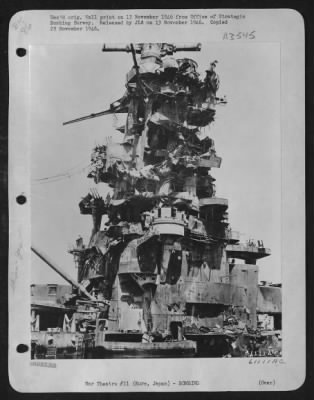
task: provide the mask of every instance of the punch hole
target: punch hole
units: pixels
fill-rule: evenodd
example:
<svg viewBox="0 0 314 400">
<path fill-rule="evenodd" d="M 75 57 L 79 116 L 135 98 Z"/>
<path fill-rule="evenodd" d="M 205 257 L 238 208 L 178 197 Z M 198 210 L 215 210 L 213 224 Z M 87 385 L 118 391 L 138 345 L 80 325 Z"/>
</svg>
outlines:
<svg viewBox="0 0 314 400">
<path fill-rule="evenodd" d="M 26 49 L 24 48 L 17 48 L 16 52 L 17 56 L 22 57 L 24 57 L 26 54 Z"/>
<path fill-rule="evenodd" d="M 27 200 L 25 196 L 24 195 L 20 195 L 16 197 L 16 199 L 17 203 L 21 205 L 25 204 Z"/>
<path fill-rule="evenodd" d="M 24 344 L 19 344 L 16 349 L 17 352 L 20 353 L 24 353 L 28 351 L 29 350 L 29 346 Z"/>
</svg>

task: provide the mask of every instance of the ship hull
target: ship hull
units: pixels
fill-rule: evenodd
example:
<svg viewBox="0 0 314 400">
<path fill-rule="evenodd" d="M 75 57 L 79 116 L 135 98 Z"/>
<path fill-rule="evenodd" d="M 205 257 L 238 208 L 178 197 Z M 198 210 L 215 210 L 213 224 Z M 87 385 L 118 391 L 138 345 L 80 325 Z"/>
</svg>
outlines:
<svg viewBox="0 0 314 400">
<path fill-rule="evenodd" d="M 174 358 L 178 358 L 195 357 L 197 350 L 196 342 L 188 340 L 182 341 L 165 342 L 149 343 L 123 342 L 114 341 L 104 342 L 95 348 L 92 354 L 92 358 L 165 358 L 169 357 Z"/>
</svg>

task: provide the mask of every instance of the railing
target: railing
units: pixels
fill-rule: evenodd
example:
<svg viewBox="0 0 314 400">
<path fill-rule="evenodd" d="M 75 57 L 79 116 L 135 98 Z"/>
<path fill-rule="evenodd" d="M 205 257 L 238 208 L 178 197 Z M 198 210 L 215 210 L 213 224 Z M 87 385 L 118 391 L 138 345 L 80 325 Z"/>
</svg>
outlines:
<svg viewBox="0 0 314 400">
<path fill-rule="evenodd" d="M 240 232 L 238 231 L 231 230 L 227 229 L 226 232 L 226 238 L 229 240 L 238 242 L 239 240 L 240 242 Z"/>
</svg>

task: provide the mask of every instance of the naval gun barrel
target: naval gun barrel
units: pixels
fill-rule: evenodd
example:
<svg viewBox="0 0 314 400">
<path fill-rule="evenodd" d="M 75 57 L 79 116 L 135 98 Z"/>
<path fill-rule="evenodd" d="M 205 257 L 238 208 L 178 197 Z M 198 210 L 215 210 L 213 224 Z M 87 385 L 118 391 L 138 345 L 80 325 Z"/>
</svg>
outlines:
<svg viewBox="0 0 314 400">
<path fill-rule="evenodd" d="M 97 301 L 97 299 L 92 296 L 81 284 L 77 282 L 59 267 L 44 253 L 33 246 L 31 246 L 31 250 L 42 260 L 47 264 L 57 273 L 68 282 L 78 289 L 86 296 L 91 300 L 93 301 Z"/>
</svg>

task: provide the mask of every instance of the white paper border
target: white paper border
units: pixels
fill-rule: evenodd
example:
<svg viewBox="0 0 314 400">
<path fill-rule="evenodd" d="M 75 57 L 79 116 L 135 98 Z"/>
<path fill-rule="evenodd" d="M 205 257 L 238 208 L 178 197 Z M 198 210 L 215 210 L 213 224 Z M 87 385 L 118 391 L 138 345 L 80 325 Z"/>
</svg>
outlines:
<svg viewBox="0 0 314 400">
<path fill-rule="evenodd" d="M 130 29 L 118 30 L 110 26 L 99 32 L 75 32 L 57 33 L 48 31 L 50 12 L 66 15 L 95 14 L 96 10 L 76 10 L 26 11 L 15 14 L 10 21 L 9 44 L 10 91 L 9 124 L 9 238 L 10 242 L 9 257 L 9 378 L 14 389 L 23 392 L 153 391 L 174 391 L 293 390 L 301 386 L 305 378 L 305 198 L 304 144 L 305 140 L 304 103 L 304 24 L 302 16 L 294 10 L 287 9 L 273 10 L 163 10 L 167 13 L 243 14 L 247 17 L 241 22 L 229 22 L 228 30 L 253 30 L 257 33 L 255 42 L 279 42 L 281 47 L 281 129 L 282 151 L 282 247 L 283 305 L 283 364 L 250 364 L 248 359 L 186 359 L 84 360 L 53 360 L 54 368 L 31 366 L 30 353 L 16 353 L 16 346 L 21 343 L 30 344 L 29 320 L 30 248 L 30 145 L 30 133 L 28 129 L 29 57 L 17 57 L 15 50 L 19 47 L 27 48 L 31 45 L 117 42 L 117 31 L 119 36 L 119 42 L 140 42 L 144 40 L 142 26 L 134 26 Z M 170 41 L 191 42 L 191 30 L 171 25 L 145 27 L 145 41 L 157 42 Z M 181 386 L 177 384 L 159 388 L 132 386 L 126 388 L 122 386 L 88 387 L 84 382 L 97 380 L 110 382 L 163 380 L 166 375 L 171 382 L 199 380 L 200 386 Z M 227 27 L 216 25 L 194 25 L 193 41 L 204 41 L 220 42 Z M 162 10 L 107 10 L 106 14 L 162 13 Z M 277 385 L 268 387 L 259 385 L 259 379 L 275 380 Z M 26 204 L 18 205 L 15 198 L 22 193 L 28 198 Z M 241 380 L 237 371 L 241 371 Z"/>
</svg>

